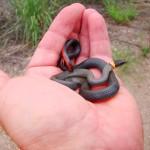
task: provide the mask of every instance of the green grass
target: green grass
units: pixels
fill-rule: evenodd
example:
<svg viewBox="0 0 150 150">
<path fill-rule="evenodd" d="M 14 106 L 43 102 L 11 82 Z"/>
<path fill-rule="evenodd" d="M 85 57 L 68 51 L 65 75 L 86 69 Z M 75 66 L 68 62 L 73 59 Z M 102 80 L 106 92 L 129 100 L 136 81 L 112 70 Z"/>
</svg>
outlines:
<svg viewBox="0 0 150 150">
<path fill-rule="evenodd" d="M 128 24 L 130 20 L 134 19 L 137 15 L 138 13 L 136 7 L 134 6 L 132 1 L 130 0 L 126 1 L 116 0 L 103 0 L 104 5 L 108 14 L 118 23 Z"/>
<path fill-rule="evenodd" d="M 54 16 L 60 7 L 61 3 L 60 0 L 50 0 L 52 1 L 46 0 L 9 0 L 12 7 L 15 12 L 15 17 L 16 15 L 15 21 L 16 19 L 15 26 L 15 31 L 16 37 L 24 41 L 26 42 L 24 43 L 32 43 L 32 45 L 37 45 L 37 44 L 39 41 L 44 32 L 45 32 L 52 21 Z"/>
<path fill-rule="evenodd" d="M 147 56 L 150 52 L 150 47 L 146 46 L 142 48 L 141 54 L 143 57 L 147 57 Z"/>
</svg>

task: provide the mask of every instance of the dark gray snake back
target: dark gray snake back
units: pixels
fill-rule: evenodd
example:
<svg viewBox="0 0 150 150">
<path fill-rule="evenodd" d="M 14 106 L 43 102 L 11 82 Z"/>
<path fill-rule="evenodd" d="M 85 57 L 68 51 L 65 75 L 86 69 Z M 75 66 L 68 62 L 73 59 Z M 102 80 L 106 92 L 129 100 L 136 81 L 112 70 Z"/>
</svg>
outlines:
<svg viewBox="0 0 150 150">
<path fill-rule="evenodd" d="M 119 88 L 119 84 L 117 79 L 113 71 L 112 70 L 112 66 L 104 61 L 100 59 L 96 58 L 90 58 L 75 66 L 74 69 L 74 70 L 79 69 L 79 73 L 80 71 L 80 69 L 86 69 L 95 68 L 99 69 L 100 72 L 102 72 L 102 76 L 98 81 L 92 84 L 89 84 L 87 80 L 82 81 L 82 84 L 79 84 L 79 81 L 84 79 L 83 78 L 82 76 L 80 80 L 80 75 L 77 74 L 75 70 L 74 72 L 65 71 L 57 75 L 52 76 L 52 78 L 51 79 L 68 87 L 72 89 L 73 90 L 75 90 L 80 86 L 79 94 L 87 100 L 91 101 L 95 101 L 104 100 L 109 98 L 113 96 L 118 92 Z M 97 90 L 91 90 L 92 87 L 100 85 L 102 83 L 106 83 L 109 85 L 103 89 Z M 103 76 L 103 71 L 104 69 L 106 73 Z M 78 79 L 78 82 L 76 82 L 75 77 Z M 101 80 L 102 77 L 104 80 Z M 100 80 L 102 81 L 100 83 L 99 80 Z M 88 77 L 84 77 L 86 78 Z M 68 76 L 70 77 L 67 77 Z"/>
</svg>

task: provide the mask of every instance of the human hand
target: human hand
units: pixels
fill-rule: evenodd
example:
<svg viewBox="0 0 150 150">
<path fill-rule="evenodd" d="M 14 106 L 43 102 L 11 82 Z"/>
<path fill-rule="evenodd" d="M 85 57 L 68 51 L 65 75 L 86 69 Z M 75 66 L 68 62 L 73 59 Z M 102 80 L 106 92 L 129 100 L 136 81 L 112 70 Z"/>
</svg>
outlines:
<svg viewBox="0 0 150 150">
<path fill-rule="evenodd" d="M 58 15 L 41 41 L 33 56 L 26 72 L 25 76 L 11 79 L 4 73 L 0 72 L 0 123 L 7 133 L 20 148 L 24 150 L 75 150 L 103 150 L 107 149 L 116 150 L 143 150 L 143 144 L 142 127 L 140 115 L 136 102 L 129 92 L 121 85 L 118 94 L 108 101 L 96 103 L 92 103 L 83 99 L 80 95 L 66 87 L 50 80 L 50 77 L 55 74 L 60 72 L 60 69 L 56 67 L 62 49 L 67 39 L 72 38 L 80 38 L 80 41 L 82 50 L 80 55 L 76 62 L 77 64 L 86 59 L 92 57 L 97 57 L 109 62 L 112 58 L 110 44 L 106 26 L 103 17 L 94 10 L 92 9 L 85 9 L 81 4 L 74 4 L 63 9 Z M 95 76 L 99 76 L 98 72 L 94 70 Z"/>
</svg>

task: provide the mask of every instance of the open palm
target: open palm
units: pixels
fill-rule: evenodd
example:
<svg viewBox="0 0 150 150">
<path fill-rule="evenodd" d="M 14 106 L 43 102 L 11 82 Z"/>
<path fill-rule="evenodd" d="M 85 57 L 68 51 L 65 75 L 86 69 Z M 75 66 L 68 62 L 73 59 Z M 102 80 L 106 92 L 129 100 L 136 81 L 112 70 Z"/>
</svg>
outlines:
<svg viewBox="0 0 150 150">
<path fill-rule="evenodd" d="M 117 95 L 108 101 L 96 103 L 88 102 L 75 92 L 64 86 L 50 80 L 51 76 L 62 71 L 56 67 L 62 49 L 67 39 L 72 38 L 80 39 L 82 51 L 79 57 L 75 63 L 77 64 L 88 58 L 97 57 L 109 62 L 111 59 L 111 51 L 109 39 L 104 19 L 96 10 L 90 9 L 85 9 L 81 4 L 74 4 L 65 8 L 58 14 L 45 35 L 39 44 L 28 66 L 25 76 L 11 79 L 4 73 L 0 72 L 1 89 L 0 94 L 0 122 L 7 133 L 16 143 L 22 150 L 103 150 L 142 150 L 143 146 L 142 127 L 141 120 L 138 108 L 134 99 L 128 91 L 121 85 L 120 89 Z M 95 77 L 99 75 L 95 70 Z"/>
</svg>

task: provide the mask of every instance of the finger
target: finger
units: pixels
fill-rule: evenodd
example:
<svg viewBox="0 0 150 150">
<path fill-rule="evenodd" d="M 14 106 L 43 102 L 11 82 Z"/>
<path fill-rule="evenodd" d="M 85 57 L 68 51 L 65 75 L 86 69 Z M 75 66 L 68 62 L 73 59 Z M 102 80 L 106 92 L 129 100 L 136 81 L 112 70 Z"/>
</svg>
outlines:
<svg viewBox="0 0 150 150">
<path fill-rule="evenodd" d="M 82 21 L 81 22 L 82 18 L 79 19 L 81 20 L 77 22 L 73 31 L 70 36 L 70 38 L 73 38 L 78 40 L 79 38 L 79 33 L 81 29 L 81 25 Z M 81 17 L 82 17 L 82 16 L 81 15 Z"/>
<path fill-rule="evenodd" d="M 84 7 L 80 4 L 76 3 L 63 9 L 57 16 L 46 33 L 41 41 L 38 46 L 33 57 L 32 58 L 30 63 L 29 64 L 29 68 L 35 66 L 56 66 L 60 53 L 66 41 L 70 36 L 73 31 L 74 31 L 75 27 L 78 22 L 81 22 L 81 17 L 84 10 Z M 76 31 L 77 33 L 77 28 Z M 80 30 L 79 28 L 78 30 Z"/>
<path fill-rule="evenodd" d="M 104 19 L 100 14 L 96 13 L 92 13 L 89 17 L 88 21 L 89 31 L 90 47 L 90 57 L 96 57 L 101 59 L 107 62 L 108 63 L 112 61 L 112 54 L 111 49 L 110 42 L 109 38 L 106 24 Z M 94 69 L 92 69 L 93 72 L 95 77 L 98 78 L 101 76 L 100 72 L 98 70 Z M 122 85 L 122 84 L 121 80 L 117 77 L 118 80 L 120 85 Z"/>
<path fill-rule="evenodd" d="M 79 40 L 79 33 L 81 29 L 81 25 L 82 21 L 81 21 L 77 22 L 77 23 L 75 27 L 73 32 L 71 33 L 70 38 L 71 39 L 72 38 L 78 40 Z M 72 64 L 75 65 L 75 59 L 71 59 Z M 81 20 L 82 20 L 82 19 L 81 18 Z"/>
<path fill-rule="evenodd" d="M 51 66 L 45 66 L 43 67 L 33 67 L 28 69 L 25 74 L 27 76 L 42 76 L 42 77 L 50 79 L 50 77 L 59 73 L 60 72 L 62 71 L 59 69 L 59 68 Z"/>
<path fill-rule="evenodd" d="M 98 57 L 104 59 L 106 61 L 110 61 L 112 56 L 110 44 L 109 38 L 106 25 L 104 18 L 99 14 L 98 13 L 94 13 L 91 15 L 90 16 L 88 20 L 89 30 L 90 46 L 91 50 L 90 53 L 90 57 Z"/>
<path fill-rule="evenodd" d="M 89 16 L 93 13 L 98 13 L 96 10 L 92 9 L 88 9 L 86 10 L 85 10 L 83 14 L 82 21 L 80 36 L 81 52 L 79 57 L 78 58 L 76 62 L 77 64 L 88 58 L 89 58 L 90 54 L 90 46 L 89 35 L 88 20 Z"/>
</svg>

